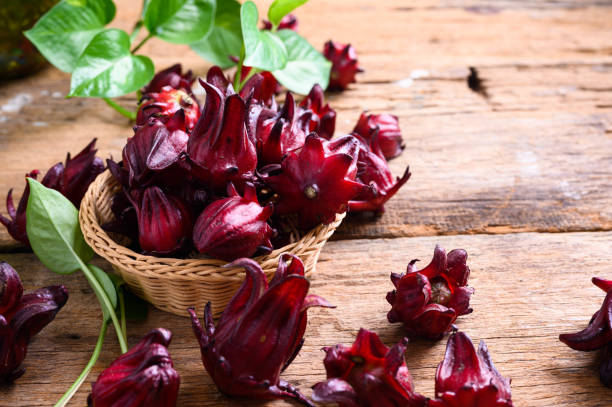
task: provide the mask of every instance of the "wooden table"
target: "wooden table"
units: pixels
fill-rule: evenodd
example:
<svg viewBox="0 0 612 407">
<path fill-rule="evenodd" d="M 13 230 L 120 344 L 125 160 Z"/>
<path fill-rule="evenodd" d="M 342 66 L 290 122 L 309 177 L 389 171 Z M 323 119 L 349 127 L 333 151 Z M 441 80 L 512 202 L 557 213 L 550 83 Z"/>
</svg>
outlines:
<svg viewBox="0 0 612 407">
<path fill-rule="evenodd" d="M 449 249 L 460 247 L 469 251 L 474 314 L 460 318 L 457 325 L 475 340 L 485 339 L 500 373 L 512 377 L 513 400 L 517 407 L 570 406 L 612 406 L 612 391 L 600 385 L 597 375 L 599 354 L 572 351 L 557 340 L 558 333 L 580 330 L 603 301 L 603 294 L 589 282 L 593 275 L 612 278 L 612 12 L 611 3 L 600 0 L 500 0 L 493 2 L 474 0 L 312 1 L 297 12 L 301 33 L 319 48 L 329 38 L 354 44 L 365 72 L 347 92 L 328 96 L 337 111 L 339 134 L 350 131 L 363 108 L 399 115 L 407 147 L 403 155 L 390 163 L 396 175 L 409 163 L 414 177 L 387 206 L 387 212 L 379 220 L 347 219 L 323 251 L 311 290 L 337 305 L 338 309 L 311 311 L 304 349 L 283 376 L 310 395 L 310 386 L 324 378 L 321 346 L 352 342 L 360 326 L 376 331 L 388 345 L 402 339 L 402 328 L 387 323 L 385 293 L 390 289 L 389 272 L 402 272 L 413 257 L 428 261 L 437 242 Z M 64 99 L 70 84 L 68 76 L 52 68 L 37 75 L 0 86 L 0 107 L 18 95 L 33 99 L 17 113 L 0 108 L 0 196 L 14 185 L 21 192 L 24 173 L 36 167 L 43 170 L 86 144 L 93 136 L 98 137 L 101 156 L 119 156 L 131 125 L 98 100 Z M 97 336 L 100 315 L 92 292 L 81 275 L 62 277 L 48 272 L 32 253 L 13 243 L 3 229 L 0 233 L 0 259 L 11 263 L 21 274 L 27 289 L 62 282 L 70 288 L 70 300 L 54 321 L 32 342 L 25 364 L 27 373 L 11 387 L 0 391 L 0 406 L 51 406 L 69 386 L 88 360 Z M 129 340 L 132 345 L 152 327 L 171 327 L 175 336 L 170 349 L 182 378 L 179 406 L 229 406 L 256 405 L 221 397 L 201 365 L 199 352 L 188 320 L 152 309 L 146 322 L 129 326 Z M 433 397 L 435 366 L 442 360 L 445 342 L 413 341 L 405 356 L 418 392 Z M 187 49 L 153 40 L 143 48 L 160 69 L 179 61 L 203 75 L 209 66 Z M 111 330 L 90 382 L 120 352 Z M 140 10 L 130 9 L 133 2 L 121 0 L 115 25 L 128 30 Z M 469 89 L 466 78 L 472 65 L 486 86 L 486 95 Z M 90 387 L 85 384 L 70 405 L 83 406 Z M 120 102 L 133 107 L 136 100 L 126 97 Z"/>
</svg>

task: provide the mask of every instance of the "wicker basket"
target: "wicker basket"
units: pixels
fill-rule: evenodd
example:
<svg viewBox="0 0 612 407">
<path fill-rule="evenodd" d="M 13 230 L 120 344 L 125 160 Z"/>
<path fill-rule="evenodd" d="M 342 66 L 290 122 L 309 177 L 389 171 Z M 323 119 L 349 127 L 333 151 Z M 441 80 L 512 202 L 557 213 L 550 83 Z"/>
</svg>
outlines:
<svg viewBox="0 0 612 407">
<path fill-rule="evenodd" d="M 200 313 L 207 301 L 211 301 L 214 313 L 219 316 L 243 280 L 245 271 L 241 268 L 225 268 L 226 261 L 214 259 L 185 259 L 163 258 L 139 254 L 117 243 L 100 225 L 114 218 L 110 208 L 112 198 L 120 186 L 107 169 L 91 184 L 81 204 L 79 215 L 81 228 L 86 241 L 96 253 L 111 263 L 114 269 L 125 281 L 134 293 L 162 310 L 187 317 L 186 308 L 195 306 Z M 345 214 L 339 214 L 333 223 L 316 227 L 295 242 L 274 251 L 267 255 L 256 258 L 269 279 L 276 270 L 280 254 L 288 252 L 298 256 L 304 263 L 307 276 L 313 273 L 322 247 L 344 218 Z"/>
</svg>

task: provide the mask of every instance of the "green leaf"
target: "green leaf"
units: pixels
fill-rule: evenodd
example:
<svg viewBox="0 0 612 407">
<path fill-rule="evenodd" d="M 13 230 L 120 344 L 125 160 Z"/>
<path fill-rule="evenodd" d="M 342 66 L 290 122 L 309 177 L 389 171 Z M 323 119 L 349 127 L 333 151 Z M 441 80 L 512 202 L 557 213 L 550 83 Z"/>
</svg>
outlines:
<svg viewBox="0 0 612 407">
<path fill-rule="evenodd" d="M 93 97 L 115 97 L 127 94 L 139 89 L 150 81 L 155 73 L 153 63 L 147 56 L 136 56 L 130 53 L 130 40 L 128 34 L 122 30 L 116 29 L 106 29 L 95 36 L 82 54 L 72 75 L 70 96 Z"/>
<path fill-rule="evenodd" d="M 150 0 L 145 4 L 146 8 L 144 12 L 144 23 L 150 33 L 155 35 L 168 42 L 180 44 L 187 44 L 198 41 L 208 34 L 213 25 L 216 4 L 216 0 Z"/>
<path fill-rule="evenodd" d="M 266 30 L 262 31 L 257 27 L 259 17 L 256 5 L 251 1 L 246 1 L 241 8 L 241 25 L 246 57 L 244 61 L 244 65 L 261 69 L 261 70 L 270 71 L 281 69 L 285 66 L 287 59 L 287 50 L 281 39 L 274 33 Z"/>
<path fill-rule="evenodd" d="M 274 26 L 278 26 L 282 18 L 298 7 L 306 3 L 309 0 L 274 0 L 270 6 L 268 10 L 268 19 Z"/>
<path fill-rule="evenodd" d="M 81 54 L 92 38 L 104 28 L 115 16 L 116 9 L 112 0 L 63 0 L 42 16 L 32 29 L 25 32 L 25 36 L 30 40 L 47 60 L 62 71 L 69 72 L 73 71 Z"/>
<path fill-rule="evenodd" d="M 91 271 L 102 287 L 104 291 L 107 295 L 114 310 L 116 310 L 118 305 L 118 299 L 116 285 L 111 277 L 112 275 L 108 274 L 104 271 L 96 266 L 89 264 L 88 266 Z M 110 311 L 105 307 L 102 299 L 96 291 L 96 294 L 102 307 L 104 320 L 107 321 L 111 319 Z"/>
<path fill-rule="evenodd" d="M 276 33 L 282 40 L 289 52 L 287 64 L 283 69 L 272 71 L 273 74 L 276 79 L 291 91 L 301 94 L 307 94 L 311 89 L 314 84 L 319 84 L 324 90 L 328 86 L 331 67 L 331 63 L 320 53 L 309 44 L 305 39 L 295 32 L 291 30 L 281 30 Z"/>
<path fill-rule="evenodd" d="M 28 178 L 30 192 L 26 212 L 26 228 L 30 243 L 35 254 L 47 268 L 56 273 L 63 274 L 70 274 L 81 268 L 83 263 L 89 261 L 93 256 L 93 251 L 86 243 L 80 228 L 77 210 L 71 202 L 57 191 L 47 188 L 32 178 Z"/>
<path fill-rule="evenodd" d="M 145 320 L 148 314 L 149 307 L 147 302 L 138 297 L 129 290 L 125 289 L 124 293 L 126 312 L 126 319 L 129 321 L 140 321 Z"/>
<path fill-rule="evenodd" d="M 221 0 L 217 5 L 214 25 L 210 33 L 199 41 L 189 45 L 199 56 L 219 66 L 223 69 L 233 66 L 236 63 L 230 60 L 229 56 L 239 57 L 242 45 L 242 33 L 240 19 L 240 3 L 235 0 Z"/>
</svg>

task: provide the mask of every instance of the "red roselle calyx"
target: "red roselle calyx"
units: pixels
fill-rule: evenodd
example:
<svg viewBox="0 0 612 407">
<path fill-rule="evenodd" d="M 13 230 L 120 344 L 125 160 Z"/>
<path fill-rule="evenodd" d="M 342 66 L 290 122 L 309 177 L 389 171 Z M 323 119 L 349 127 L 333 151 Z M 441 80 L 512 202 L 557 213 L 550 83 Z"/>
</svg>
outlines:
<svg viewBox="0 0 612 407">
<path fill-rule="evenodd" d="M 176 406 L 180 383 L 180 376 L 173 367 L 173 362 L 167 349 L 172 337 L 171 331 L 161 328 L 157 328 L 150 332 L 135 346 L 115 360 L 112 364 L 101 373 L 97 380 L 92 386 L 92 392 L 88 399 L 88 406 L 93 407 L 172 407 Z"/>
<path fill-rule="evenodd" d="M 137 213 L 139 243 L 142 250 L 146 253 L 155 255 L 166 256 L 180 252 L 187 246 L 193 223 L 190 211 L 185 203 L 178 197 L 166 193 L 160 188 L 156 186 L 150 186 L 141 193 L 134 191 L 134 195 L 141 195 L 132 201 Z"/>
<path fill-rule="evenodd" d="M 206 103 L 202 114 L 188 141 L 187 153 L 192 163 L 192 172 L 195 177 L 217 191 L 224 190 L 230 181 L 242 192 L 245 183 L 254 180 L 254 173 L 257 163 L 257 156 L 255 147 L 248 137 L 245 122 L 247 110 L 245 102 L 240 95 L 236 94 L 229 88 L 230 95 L 224 95 L 220 89 L 209 83 L 200 80 L 201 85 L 206 89 Z"/>
<path fill-rule="evenodd" d="M 96 139 L 93 139 L 83 150 L 73 157 L 68 152 L 65 164 L 60 162 L 56 164 L 48 170 L 41 183 L 45 186 L 60 192 L 78 208 L 85 193 L 90 185 L 99 174 L 103 172 L 105 167 L 103 161 L 96 155 L 97 151 L 95 147 Z M 26 230 L 26 211 L 29 194 L 29 188 L 27 183 L 17 208 L 15 209 L 12 196 L 12 189 L 8 191 L 6 202 L 7 211 L 10 219 L 0 215 L 0 221 L 14 239 L 29 246 Z M 37 179 L 39 171 L 34 169 L 25 176 Z"/>
<path fill-rule="evenodd" d="M 481 341 L 477 352 L 468 336 L 461 332 L 455 332 L 449 338 L 444 359 L 437 368 L 435 385 L 436 399 L 429 402 L 429 407 L 512 407 L 510 380 L 502 377 L 493 365 L 485 342 Z"/>
<path fill-rule="evenodd" d="M 142 94 L 154 93 L 161 92 L 164 87 L 169 87 L 173 89 L 180 89 L 190 94 L 191 94 L 191 87 L 195 79 L 191 70 L 187 71 L 184 75 L 182 72 L 182 68 L 181 64 L 176 64 L 168 68 L 157 73 L 146 87 L 142 88 Z"/>
<path fill-rule="evenodd" d="M 251 183 L 246 183 L 244 197 L 240 196 L 231 183 L 228 189 L 229 197 L 214 201 L 204 209 L 198 218 L 193 229 L 193 241 L 198 251 L 223 260 L 230 261 L 240 257 L 251 257 L 260 247 L 267 251 L 273 250 L 270 239 L 275 233 L 267 222 L 273 212 L 273 208 L 271 204 L 261 208 L 258 202 L 255 188 Z"/>
<path fill-rule="evenodd" d="M 401 178 L 394 179 L 386 160 L 377 142 L 377 138 L 376 135 L 369 145 L 364 141 L 360 150 L 357 165 L 358 170 L 357 177 L 359 181 L 371 187 L 371 191 L 356 198 L 349 202 L 349 208 L 351 212 L 370 211 L 378 213 L 384 212 L 384 205 L 409 179 L 411 175 L 408 166 Z"/>
<path fill-rule="evenodd" d="M 568 346 L 573 349 L 581 351 L 591 351 L 606 347 L 603 353 L 603 358 L 600 367 L 600 378 L 602 383 L 608 387 L 612 387 L 612 289 L 612 280 L 608 280 L 596 277 L 594 277 L 591 282 L 606 292 L 606 296 L 600 308 L 592 317 L 587 327 L 579 332 L 568 334 L 560 334 L 559 339 Z"/>
<path fill-rule="evenodd" d="M 409 336 L 419 336 L 431 339 L 440 339 L 445 333 L 450 331 L 454 322 L 458 316 L 473 312 L 468 303 L 473 292 L 473 288 L 466 286 L 470 271 L 466 263 L 468 254 L 462 249 L 455 249 L 448 253 L 440 246 L 436 246 L 433 258 L 429 265 L 423 269 L 416 271 L 415 260 L 409 263 L 406 273 L 401 275 L 395 273 L 391 273 L 391 279 L 396 289 L 387 293 L 387 301 L 393 306 L 387 316 L 390 322 L 403 322 Z"/>
<path fill-rule="evenodd" d="M 336 214 L 346 211 L 348 207 L 348 201 L 354 198 L 360 193 L 364 193 L 370 188 L 354 180 L 356 172 L 355 162 L 357 158 L 343 152 L 326 154 L 325 141 L 314 134 L 309 134 L 304 145 L 298 152 L 290 152 L 281 164 L 280 174 L 264 176 L 264 181 L 280 196 L 276 208 L 279 214 L 297 213 L 299 218 L 301 227 L 305 229 L 310 228 L 320 223 L 328 224 L 334 221 Z"/>
<path fill-rule="evenodd" d="M 272 399 L 281 398 L 292 399 L 308 406 L 313 406 L 295 387 L 279 378 L 280 373 L 294 360 L 302 345 L 307 322 L 307 309 L 313 306 L 332 307 L 327 301 L 315 295 L 308 295 L 309 283 L 305 277 L 303 264 L 298 257 L 285 254 L 280 257 L 278 268 L 269 286 L 264 273 L 259 265 L 251 259 L 239 259 L 228 266 L 243 266 L 247 273 L 245 280 L 224 311 L 215 327 L 209 302 L 204 310 L 204 326 L 200 323 L 194 310 L 189 308 L 196 337 L 200 344 L 203 364 L 220 390 L 227 395 L 257 399 Z M 286 264 L 291 258 L 291 265 Z"/>
<path fill-rule="evenodd" d="M 23 374 L 25 369 L 20 367 L 26 356 L 28 345 L 32 337 L 39 333 L 42 329 L 52 321 L 68 299 L 68 292 L 64 286 L 53 286 L 42 288 L 23 294 L 23 288 L 18 274 L 8 263 L 0 262 L 0 384 L 12 382 Z"/>
<path fill-rule="evenodd" d="M 323 90 L 319 84 L 315 84 L 307 96 L 302 101 L 299 106 L 298 111 L 299 120 L 306 123 L 306 128 L 303 130 L 307 133 L 314 132 L 325 139 L 330 140 L 333 136 L 335 131 L 336 111 L 329 106 L 329 104 L 324 104 L 324 95 Z"/>
<path fill-rule="evenodd" d="M 292 14 L 288 14 L 282 18 L 277 28 L 278 29 L 289 29 L 297 32 L 298 25 L 298 21 L 296 16 Z M 263 25 L 264 25 L 263 29 L 268 30 L 272 30 L 272 23 L 267 20 L 263 20 Z"/>
<path fill-rule="evenodd" d="M 360 117 L 353 131 L 355 133 L 359 135 L 366 140 L 369 144 L 377 142 L 384 156 L 388 160 L 400 155 L 405 147 L 399 125 L 399 120 L 396 116 L 388 114 L 367 114 L 367 112 L 363 112 Z M 375 137 L 378 140 L 374 141 Z"/>
<path fill-rule="evenodd" d="M 155 117 L 165 122 L 169 121 L 181 108 L 184 112 L 181 131 L 192 131 L 201 114 L 199 105 L 196 99 L 182 89 L 176 89 L 166 86 L 158 92 L 145 94 L 139 107 L 136 120 L 138 125 L 145 125 L 150 117 Z"/>
<path fill-rule="evenodd" d="M 345 90 L 350 83 L 356 82 L 355 78 L 356 74 L 364 71 L 358 65 L 357 55 L 353 46 L 349 44 L 342 44 L 330 40 L 325 44 L 323 54 L 325 58 L 332 62 L 332 66 L 330 74 L 329 90 Z"/>
<path fill-rule="evenodd" d="M 324 361 L 327 374 L 327 380 L 316 384 L 313 388 L 313 400 L 326 403 L 337 403 L 341 407 L 393 407 L 397 406 L 414 407 L 423 407 L 427 405 L 427 399 L 421 395 L 415 393 L 410 373 L 405 363 L 404 356 L 407 340 L 402 341 L 391 348 L 386 347 L 380 340 L 377 334 L 361 328 L 354 344 L 350 347 L 340 344 L 333 347 L 324 348 L 326 355 Z"/>
</svg>

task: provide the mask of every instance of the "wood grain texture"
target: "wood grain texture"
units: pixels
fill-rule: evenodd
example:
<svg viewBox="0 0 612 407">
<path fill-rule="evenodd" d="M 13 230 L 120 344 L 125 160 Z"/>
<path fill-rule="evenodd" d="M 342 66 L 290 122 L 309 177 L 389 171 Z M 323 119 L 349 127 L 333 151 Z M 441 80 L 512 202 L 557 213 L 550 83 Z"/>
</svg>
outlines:
<svg viewBox="0 0 612 407">
<path fill-rule="evenodd" d="M 334 310 L 310 310 L 305 347 L 283 376 L 310 395 L 309 387 L 324 378 L 321 347 L 338 343 L 351 343 L 361 326 L 378 332 L 388 346 L 401 340 L 403 329 L 386 321 L 387 304 L 384 296 L 391 287 L 389 272 L 403 272 L 409 260 L 419 257 L 423 265 L 430 260 L 436 242 L 448 249 L 467 248 L 472 275 L 469 283 L 477 290 L 472 300 L 473 314 L 459 318 L 457 325 L 475 341 L 483 339 L 487 342 L 494 362 L 501 373 L 512 378 L 513 401 L 517 407 L 608 406 L 612 391 L 602 386 L 597 376 L 598 354 L 573 351 L 558 341 L 557 334 L 581 329 L 600 305 L 605 295 L 590 283 L 591 276 L 612 277 L 610 244 L 612 232 L 593 233 L 478 235 L 338 241 L 325 245 L 310 292 L 321 295 L 337 306 Z M 70 292 L 69 302 L 53 322 L 32 342 L 25 364 L 27 372 L 15 385 L 0 391 L 0 406 L 50 406 L 70 384 L 87 360 L 97 337 L 99 315 L 93 294 L 82 277 L 77 274 L 63 279 L 46 271 L 32 254 L 7 254 L 0 257 L 14 266 L 21 274 L 26 288 L 65 282 Z M 129 324 L 129 342 L 133 344 L 150 329 L 160 326 L 170 328 L 175 334 L 170 350 L 182 379 L 179 405 L 183 407 L 263 405 L 227 399 L 219 394 L 201 365 L 198 347 L 187 319 L 152 310 L 146 322 Z M 435 369 L 442 358 L 446 340 L 438 342 L 416 341 L 408 346 L 406 361 L 414 377 L 417 391 L 432 397 Z M 109 331 L 103 354 L 88 381 L 92 381 L 118 354 L 113 331 Z M 89 389 L 85 385 L 70 405 L 83 406 Z M 283 401 L 264 405 L 289 405 Z"/>
</svg>

